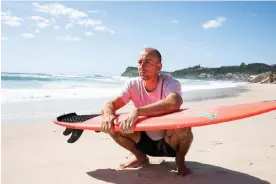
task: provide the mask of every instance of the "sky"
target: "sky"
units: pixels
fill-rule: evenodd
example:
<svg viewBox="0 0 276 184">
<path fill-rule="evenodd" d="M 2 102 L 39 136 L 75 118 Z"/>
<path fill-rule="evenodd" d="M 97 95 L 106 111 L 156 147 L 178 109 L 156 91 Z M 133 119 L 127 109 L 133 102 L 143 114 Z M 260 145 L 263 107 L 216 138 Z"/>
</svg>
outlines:
<svg viewBox="0 0 276 184">
<path fill-rule="evenodd" d="M 243 62 L 247 64 L 259 62 L 276 65 L 276 2 L 193 2 L 189 1 L 177 2 L 102 2 L 76 1 L 56 2 L 52 1 L 24 2 L 2 1 L 1 20 L 1 72 L 16 72 L 62 74 L 76 74 L 118 76 L 122 74 L 128 66 L 137 66 L 138 54 L 146 47 L 152 47 L 159 50 L 163 58 L 163 71 L 172 71 L 197 65 L 199 64 L 204 67 L 214 67 L 238 65 Z"/>
</svg>

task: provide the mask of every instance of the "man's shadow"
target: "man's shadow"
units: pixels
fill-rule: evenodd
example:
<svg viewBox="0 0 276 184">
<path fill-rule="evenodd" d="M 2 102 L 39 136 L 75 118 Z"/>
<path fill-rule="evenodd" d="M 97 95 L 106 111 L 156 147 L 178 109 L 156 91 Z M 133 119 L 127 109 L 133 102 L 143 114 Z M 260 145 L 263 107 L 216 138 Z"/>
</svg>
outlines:
<svg viewBox="0 0 276 184">
<path fill-rule="evenodd" d="M 193 171 L 193 174 L 183 177 L 177 175 L 175 169 L 175 162 L 166 162 L 159 164 L 151 164 L 138 169 L 127 169 L 123 170 L 105 169 L 98 169 L 93 171 L 87 172 L 88 175 L 96 179 L 116 184 L 138 184 L 139 182 L 153 184 L 153 183 L 164 184 L 181 184 L 185 183 L 194 184 L 251 184 L 269 184 L 269 182 L 262 180 L 258 178 L 245 173 L 240 172 L 231 170 L 217 166 L 195 162 L 186 162 L 188 167 Z"/>
</svg>

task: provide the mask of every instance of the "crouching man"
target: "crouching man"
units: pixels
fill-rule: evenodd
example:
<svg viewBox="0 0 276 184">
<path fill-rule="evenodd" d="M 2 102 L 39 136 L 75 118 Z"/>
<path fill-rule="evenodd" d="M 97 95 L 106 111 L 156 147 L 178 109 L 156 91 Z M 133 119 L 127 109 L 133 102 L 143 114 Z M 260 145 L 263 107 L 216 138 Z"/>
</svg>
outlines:
<svg viewBox="0 0 276 184">
<path fill-rule="evenodd" d="M 139 54 L 138 65 L 139 78 L 128 80 L 119 96 L 107 103 L 101 111 L 103 116 L 101 131 L 109 134 L 115 141 L 117 143 L 135 155 L 135 159 L 129 162 L 120 165 L 121 168 L 138 167 L 149 162 L 147 155 L 159 157 L 175 157 L 175 159 L 179 175 L 186 175 L 192 172 L 185 166 L 185 156 L 189 149 L 193 139 L 191 128 L 184 128 L 171 130 L 151 131 L 134 132 L 134 124 L 139 116 L 153 116 L 160 115 L 177 111 L 183 103 L 180 82 L 169 75 L 160 74 L 162 67 L 162 60 L 161 55 L 158 50 L 151 48 L 146 48 Z M 129 102 L 131 100 L 136 108 L 133 111 L 129 112 L 127 118 L 122 122 L 120 122 L 120 132 L 112 132 L 115 118 L 115 112 Z"/>
</svg>

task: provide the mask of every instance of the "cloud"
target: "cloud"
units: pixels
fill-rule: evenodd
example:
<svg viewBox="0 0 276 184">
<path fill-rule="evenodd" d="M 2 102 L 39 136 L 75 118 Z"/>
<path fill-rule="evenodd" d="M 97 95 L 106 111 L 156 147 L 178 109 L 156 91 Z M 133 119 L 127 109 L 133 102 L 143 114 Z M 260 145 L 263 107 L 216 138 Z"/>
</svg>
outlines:
<svg viewBox="0 0 276 184">
<path fill-rule="evenodd" d="M 95 29 L 93 30 L 98 31 L 106 31 L 112 34 L 113 34 L 116 32 L 112 30 L 107 28 L 108 27 L 102 26 L 97 26 L 93 28 Z"/>
<path fill-rule="evenodd" d="M 76 21 L 76 24 L 83 25 L 86 27 L 90 26 L 101 25 L 102 24 L 101 20 L 86 19 L 82 20 L 80 20 Z"/>
<path fill-rule="evenodd" d="M 178 20 L 171 20 L 171 23 L 176 24 L 180 23 L 179 22 Z"/>
<path fill-rule="evenodd" d="M 94 20 L 90 18 L 89 17 L 87 13 L 80 11 L 79 10 L 67 7 L 65 5 L 58 3 L 44 4 L 40 4 L 36 2 L 35 2 L 31 4 L 35 7 L 34 11 L 39 12 L 41 12 L 49 14 L 53 16 L 59 17 L 60 16 L 64 16 L 69 18 L 69 21 L 65 27 L 68 31 L 68 29 L 73 27 L 76 25 L 80 25 L 86 27 L 92 26 L 91 27 L 99 26 L 101 28 L 96 28 L 97 31 L 106 31 L 114 35 L 115 31 L 105 28 L 107 27 L 102 26 L 102 21 L 100 20 Z M 89 10 L 86 12 L 91 13 L 98 13 L 98 11 L 96 10 Z M 55 26 L 55 29 L 60 28 Z M 55 24 L 57 23 L 55 22 L 51 22 Z"/>
<path fill-rule="evenodd" d="M 6 37 L 2 37 L 1 35 L 1 40 L 4 41 L 9 39 Z"/>
<path fill-rule="evenodd" d="M 76 19 L 84 17 L 88 17 L 87 13 L 83 12 L 80 11 L 72 8 L 68 8 L 61 4 L 57 3 L 47 4 L 41 5 L 38 3 L 32 3 L 35 8 L 36 8 L 35 11 L 40 12 L 42 12 L 50 14 L 54 16 L 67 16 L 71 19 Z"/>
<path fill-rule="evenodd" d="M 85 35 L 88 36 L 90 36 L 94 34 L 91 32 L 85 32 Z"/>
<path fill-rule="evenodd" d="M 108 29 L 107 31 L 112 34 L 116 33 L 114 32 L 116 31 Z"/>
<path fill-rule="evenodd" d="M 1 12 L 1 17 L 3 24 L 9 25 L 9 26 L 13 27 L 17 27 L 21 25 L 24 20 L 22 18 L 14 16 L 12 16 L 10 12 L 6 13 L 7 12 Z"/>
<path fill-rule="evenodd" d="M 65 27 L 67 30 L 71 28 L 75 27 L 75 25 L 80 25 L 86 27 L 93 27 L 97 31 L 105 31 L 113 34 L 116 32 L 113 30 L 109 29 L 106 27 L 102 25 L 102 21 L 100 20 L 96 20 L 89 18 L 88 14 L 85 12 L 79 11 L 79 10 L 67 7 L 64 5 L 59 3 L 43 4 L 35 2 L 31 4 L 34 6 L 34 11 L 46 13 L 57 17 L 64 16 L 69 18 L 69 22 L 67 23 Z M 48 19 L 42 19 L 42 17 L 35 20 L 39 21 L 37 20 L 42 21 L 36 24 L 38 28 L 47 27 L 51 25 L 51 24 L 55 25 L 53 29 L 58 29 L 61 27 L 57 25 L 55 20 L 51 21 Z M 91 13 L 98 13 L 98 11 L 96 10 L 89 10 L 86 12 Z M 66 37 L 65 41 L 66 39 L 70 40 L 73 38 L 71 37 Z M 63 37 L 59 37 L 57 38 L 64 39 L 64 37 Z M 35 16 L 38 17 L 40 16 Z"/>
<path fill-rule="evenodd" d="M 55 22 L 55 20 L 54 19 L 50 20 L 42 17 L 40 16 L 32 16 L 31 19 L 33 22 L 33 24 L 31 24 L 37 28 L 41 28 L 40 29 L 48 27 L 54 24 Z"/>
<path fill-rule="evenodd" d="M 73 24 L 71 23 L 68 23 L 68 25 L 67 23 L 65 27 L 68 31 L 68 29 L 73 28 Z"/>
<path fill-rule="evenodd" d="M 96 26 L 94 29 L 97 31 L 103 31 L 107 29 L 105 26 Z"/>
<path fill-rule="evenodd" d="M 35 37 L 33 34 L 28 33 L 25 33 L 21 34 L 21 36 L 27 39 L 31 39 Z"/>
<path fill-rule="evenodd" d="M 71 41 L 72 42 L 81 41 L 81 38 L 77 37 L 74 37 L 70 35 L 66 35 L 68 36 L 64 36 L 56 37 L 56 39 L 63 41 Z"/>
<path fill-rule="evenodd" d="M 88 10 L 88 13 L 100 13 L 96 10 Z"/>
<path fill-rule="evenodd" d="M 226 18 L 224 17 L 218 17 L 218 18 L 206 21 L 202 26 L 204 29 L 216 28 L 222 26 L 222 25 L 226 20 Z"/>
</svg>

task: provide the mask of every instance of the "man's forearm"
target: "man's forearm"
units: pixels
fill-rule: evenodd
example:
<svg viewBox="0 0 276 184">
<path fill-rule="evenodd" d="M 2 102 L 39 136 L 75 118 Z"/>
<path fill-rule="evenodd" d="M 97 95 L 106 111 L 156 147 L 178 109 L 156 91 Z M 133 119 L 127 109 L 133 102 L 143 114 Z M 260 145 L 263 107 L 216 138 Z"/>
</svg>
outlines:
<svg viewBox="0 0 276 184">
<path fill-rule="evenodd" d="M 119 109 L 123 107 L 125 105 L 123 100 L 119 97 L 116 97 L 116 98 L 111 101 L 110 101 L 107 103 L 106 104 L 101 111 L 103 115 L 106 114 L 111 114 L 115 115 L 115 112 Z"/>
<path fill-rule="evenodd" d="M 101 112 L 103 113 L 101 114 L 113 114 L 114 116 L 115 112 L 115 108 L 112 102 L 108 102 L 110 103 L 107 103 L 104 107 Z"/>
<path fill-rule="evenodd" d="M 182 103 L 182 100 L 173 100 L 175 101 L 168 99 L 164 99 L 152 104 L 142 107 L 140 107 L 136 109 L 138 114 L 138 116 L 155 116 L 164 114 L 177 111 L 180 107 Z"/>
</svg>

